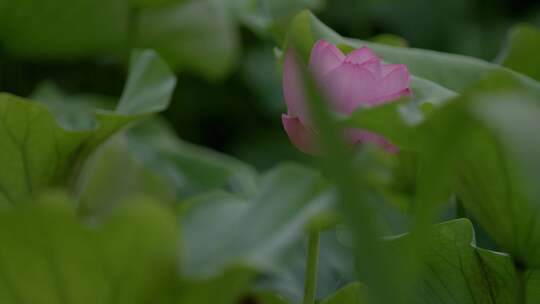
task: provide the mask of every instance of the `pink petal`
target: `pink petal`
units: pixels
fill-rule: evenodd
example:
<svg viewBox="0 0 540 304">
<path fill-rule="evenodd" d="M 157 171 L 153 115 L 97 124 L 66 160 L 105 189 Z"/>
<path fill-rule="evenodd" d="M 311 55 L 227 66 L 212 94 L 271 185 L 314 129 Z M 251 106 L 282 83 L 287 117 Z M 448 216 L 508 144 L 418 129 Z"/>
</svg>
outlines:
<svg viewBox="0 0 540 304">
<path fill-rule="evenodd" d="M 371 105 L 370 101 L 378 97 L 378 80 L 372 72 L 361 65 L 345 61 L 341 66 L 328 73 L 321 81 L 321 85 L 329 96 L 329 100 L 335 110 L 343 114 L 350 114 L 359 107 L 363 105 Z"/>
<path fill-rule="evenodd" d="M 330 71 L 338 67 L 342 63 L 346 56 L 334 45 L 328 42 L 323 40 L 319 40 L 315 45 L 312 50 L 310 58 L 309 66 L 311 70 L 312 70 L 316 77 L 320 77 Z"/>
<path fill-rule="evenodd" d="M 363 47 L 353 51 L 347 55 L 345 60 L 351 62 L 359 64 L 362 64 L 368 61 L 374 60 L 380 61 L 376 54 L 368 48 L 367 47 Z"/>
<path fill-rule="evenodd" d="M 307 123 L 309 120 L 308 110 L 303 87 L 303 81 L 297 66 L 298 63 L 294 52 L 289 50 L 285 55 L 283 81 L 283 92 L 285 101 L 290 115 L 298 117 L 303 123 Z"/>
<path fill-rule="evenodd" d="M 406 65 L 402 64 L 386 64 L 382 66 L 382 81 L 381 86 L 383 91 L 380 93 L 384 93 L 383 95 L 393 94 L 402 90 L 409 88 L 411 83 L 408 70 Z"/>
<path fill-rule="evenodd" d="M 284 114 L 282 116 L 282 122 L 285 130 L 289 138 L 294 145 L 301 151 L 307 154 L 315 155 L 318 151 L 316 143 L 316 135 L 310 128 L 303 125 L 299 118 Z"/>
<path fill-rule="evenodd" d="M 382 75 L 382 66 L 381 62 L 378 58 L 374 58 L 362 63 L 361 66 L 365 69 L 366 69 L 372 73 L 373 77 L 380 79 Z"/>
<path fill-rule="evenodd" d="M 405 68 L 406 70 L 406 66 L 402 64 L 383 64 L 381 68 L 382 72 L 382 76 L 388 76 L 390 73 L 395 71 L 396 70 L 402 69 Z"/>
<path fill-rule="evenodd" d="M 391 65 L 382 65 L 382 78 L 378 86 L 379 94 L 378 92 L 379 98 L 373 102 L 373 106 L 379 104 L 389 101 L 394 100 L 400 97 L 406 96 L 410 94 L 410 79 L 408 70 L 406 66 L 402 64 L 393 64 Z"/>
<path fill-rule="evenodd" d="M 375 133 L 358 129 L 350 129 L 345 130 L 345 136 L 347 141 L 351 144 L 371 143 L 376 145 L 382 148 L 386 151 L 390 153 L 399 153 L 399 148 L 391 143 L 391 142 L 384 137 Z"/>
<path fill-rule="evenodd" d="M 382 72 L 381 71 L 381 61 L 374 52 L 370 49 L 366 47 L 362 47 L 353 51 L 346 56 L 345 61 L 361 65 L 365 68 L 371 71 L 376 78 L 380 77 Z"/>
<path fill-rule="evenodd" d="M 316 43 L 312 50 L 309 67 L 335 111 L 347 115 L 363 106 L 375 106 L 411 94 L 409 74 L 406 65 L 396 64 L 382 64 L 381 60 L 368 48 L 357 49 L 346 56 L 335 46 L 330 43 L 321 40 Z M 282 115 L 282 123 L 292 143 L 300 150 L 308 154 L 315 154 L 319 153 L 316 131 L 311 126 L 302 77 L 297 67 L 298 60 L 293 52 L 287 51 L 285 59 L 283 82 L 284 97 L 288 108 L 288 115 Z M 375 133 L 358 129 L 349 128 L 344 130 L 344 139 L 350 144 L 372 143 L 391 153 L 396 153 L 400 150 L 384 137 Z"/>
</svg>

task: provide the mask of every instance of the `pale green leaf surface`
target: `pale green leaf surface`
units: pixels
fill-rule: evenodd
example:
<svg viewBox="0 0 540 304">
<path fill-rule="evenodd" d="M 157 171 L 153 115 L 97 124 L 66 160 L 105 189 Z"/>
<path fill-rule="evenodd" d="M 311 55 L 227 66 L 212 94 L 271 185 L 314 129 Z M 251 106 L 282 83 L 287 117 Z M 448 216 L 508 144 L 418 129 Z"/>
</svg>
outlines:
<svg viewBox="0 0 540 304">
<path fill-rule="evenodd" d="M 322 7 L 326 1 L 323 0 L 231 0 L 234 8 L 239 19 L 243 23 L 256 33 L 264 36 L 270 33 L 275 35 L 278 40 L 283 40 L 284 37 L 280 34 L 288 22 L 301 10 L 306 9 L 316 10 Z"/>
<path fill-rule="evenodd" d="M 202 0 L 198 1 L 191 1 L 154 8 L 146 9 L 140 12 L 136 45 L 140 47 L 155 48 L 174 69 L 188 69 L 199 73 L 209 78 L 219 78 L 227 74 L 235 63 L 239 46 L 237 29 L 234 18 L 229 10 L 227 1 L 217 0 Z"/>
<path fill-rule="evenodd" d="M 119 115 L 135 115 L 151 113 L 163 111 L 167 108 L 176 84 L 176 78 L 165 62 L 153 51 L 149 50 L 134 50 L 130 60 L 130 72 L 127 79 L 126 84 L 116 110 Z"/>
<path fill-rule="evenodd" d="M 513 27 L 510 31 L 507 44 L 505 48 L 499 56 L 498 60 L 502 65 L 511 69 L 529 76 L 540 81 L 540 52 L 538 51 L 540 48 L 540 31 L 538 28 L 528 24 L 520 24 Z"/>
<path fill-rule="evenodd" d="M 183 270 L 187 276 L 200 278 L 211 277 L 223 272 L 230 265 L 243 265 L 261 271 L 271 272 L 275 270 L 282 254 L 304 236 L 304 230 L 310 218 L 328 208 L 333 198 L 321 176 L 314 172 L 297 166 L 285 165 L 271 171 L 262 178 L 259 189 L 249 203 L 238 197 L 224 194 L 212 194 L 190 201 L 190 206 L 182 221 L 183 238 L 185 245 L 181 260 L 185 266 Z"/>
<path fill-rule="evenodd" d="M 195 145 L 178 139 L 169 125 L 164 120 L 154 119 L 133 128 L 127 132 L 127 142 L 134 156 L 141 160 L 145 165 L 170 183 L 178 199 L 185 198 L 209 191 L 221 189 L 245 196 L 250 196 L 256 192 L 259 178 L 257 172 L 250 166 L 234 158 L 207 148 Z"/>
<path fill-rule="evenodd" d="M 52 112 L 42 105 L 23 98 L 4 93 L 0 93 L 0 144 L 3 148 L 0 152 L 0 165 L 2 169 L 0 176 L 0 205 L 14 205 L 28 202 L 44 188 L 62 185 L 69 185 L 76 176 L 78 168 L 91 152 L 110 136 L 130 123 L 167 106 L 168 100 L 163 96 L 169 96 L 172 87 L 168 85 L 164 86 L 154 81 L 147 83 L 139 83 L 139 89 L 163 91 L 153 96 L 162 97 L 157 100 L 145 99 L 146 105 L 142 104 L 138 98 L 124 98 L 122 113 L 110 111 L 95 111 L 95 128 L 75 131 L 70 130 L 80 128 L 79 121 L 75 119 L 63 119 L 68 115 L 75 114 L 79 116 L 79 112 L 66 113 L 60 114 L 62 108 L 52 105 Z M 136 65 L 137 59 L 146 60 L 151 57 L 154 65 L 166 66 L 153 51 L 145 51 L 134 57 L 134 65 L 130 73 L 141 75 L 146 73 L 147 65 Z M 158 69 L 163 74 L 160 80 L 165 83 L 170 84 L 174 77 L 165 67 Z M 91 124 L 92 118 L 87 112 L 82 114 L 85 118 L 87 124 Z M 52 113 L 61 118 L 59 123 L 55 118 Z M 67 124 L 71 127 L 66 129 L 61 126 Z M 133 102 L 138 106 L 127 106 Z"/>
<path fill-rule="evenodd" d="M 38 86 L 32 93 L 30 97 L 31 99 L 42 103 L 46 105 L 49 111 L 51 111 L 62 128 L 69 130 L 79 131 L 91 129 L 96 127 L 96 108 L 103 109 L 108 109 L 108 106 L 114 102 L 113 98 L 102 96 L 86 94 L 82 95 L 67 95 L 57 86 L 51 82 L 45 81 Z"/>
<path fill-rule="evenodd" d="M 172 184 L 161 175 L 147 167 L 144 162 L 133 153 L 133 149 L 127 142 L 126 136 L 118 135 L 93 154 L 85 165 L 77 184 L 78 208 L 78 213 L 87 216 L 102 216 L 107 214 L 128 198 L 140 195 L 147 195 L 155 198 L 162 202 L 172 202 L 176 200 L 175 190 Z"/>
</svg>

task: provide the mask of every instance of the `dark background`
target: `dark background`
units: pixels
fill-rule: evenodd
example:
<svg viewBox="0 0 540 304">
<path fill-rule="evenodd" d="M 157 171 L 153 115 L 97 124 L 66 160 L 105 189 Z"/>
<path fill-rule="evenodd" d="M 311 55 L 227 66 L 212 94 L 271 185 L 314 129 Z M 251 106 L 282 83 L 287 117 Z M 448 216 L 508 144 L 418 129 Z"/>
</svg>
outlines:
<svg viewBox="0 0 540 304">
<path fill-rule="evenodd" d="M 284 110 L 279 77 L 273 54 L 274 41 L 271 37 L 262 35 L 248 26 L 239 24 L 237 29 L 239 36 L 239 47 L 233 64 L 229 70 L 218 77 L 208 77 L 195 72 L 179 70 L 178 84 L 170 107 L 164 114 L 182 139 L 231 154 L 264 170 L 281 160 L 306 161 L 306 157 L 292 147 L 281 127 L 280 116 Z M 324 22 L 344 36 L 366 39 L 384 33 L 391 33 L 403 37 L 410 47 L 424 48 L 473 56 L 491 61 L 495 60 L 504 43 L 508 30 L 517 22 L 527 22 L 540 26 L 540 4 L 533 0 L 453 0 L 449 1 L 417 0 L 374 0 L 368 1 L 346 0 L 328 0 L 326 5 L 315 5 L 315 13 Z M 115 96 L 121 93 L 125 76 L 125 61 L 114 56 L 94 56 L 82 55 L 67 59 L 61 56 L 27 56 L 3 47 L 7 40 L 10 28 L 4 27 L 0 43 L 0 90 L 27 96 L 44 80 L 51 80 L 67 92 L 74 94 L 86 92 Z M 0 7 L 19 5 L 16 1 L 0 0 Z M 40 27 L 36 24 L 35 35 L 39 37 Z M 32 0 L 21 0 L 20 3 L 32 4 Z"/>
</svg>

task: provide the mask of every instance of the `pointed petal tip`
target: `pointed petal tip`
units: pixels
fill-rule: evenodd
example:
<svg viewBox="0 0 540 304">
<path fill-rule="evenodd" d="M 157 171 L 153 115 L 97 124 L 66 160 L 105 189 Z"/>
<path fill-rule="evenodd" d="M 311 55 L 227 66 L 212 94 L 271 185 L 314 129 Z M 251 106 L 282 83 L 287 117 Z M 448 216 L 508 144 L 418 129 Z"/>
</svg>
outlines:
<svg viewBox="0 0 540 304">
<path fill-rule="evenodd" d="M 287 50 L 283 70 L 282 86 L 283 90 L 283 97 L 287 106 L 288 111 L 291 115 L 299 117 L 303 121 L 309 121 L 309 116 L 303 86 L 304 88 L 302 77 L 298 68 L 298 60 L 294 50 Z"/>
<path fill-rule="evenodd" d="M 338 67 L 342 63 L 346 56 L 334 45 L 324 40 L 319 40 L 314 46 L 311 53 L 310 57 L 309 66 L 314 73 L 316 77 L 319 77 Z"/>
<path fill-rule="evenodd" d="M 282 114 L 282 123 L 285 130 L 290 140 L 295 147 L 304 153 L 311 155 L 317 154 L 317 150 L 315 142 L 316 140 L 316 136 L 314 132 L 307 127 L 302 124 L 299 118 L 285 114 Z"/>
<path fill-rule="evenodd" d="M 362 47 L 355 50 L 354 50 L 347 55 L 345 60 L 351 62 L 358 64 L 363 64 L 370 61 L 375 61 L 380 62 L 379 58 L 370 48 L 366 47 Z"/>
</svg>

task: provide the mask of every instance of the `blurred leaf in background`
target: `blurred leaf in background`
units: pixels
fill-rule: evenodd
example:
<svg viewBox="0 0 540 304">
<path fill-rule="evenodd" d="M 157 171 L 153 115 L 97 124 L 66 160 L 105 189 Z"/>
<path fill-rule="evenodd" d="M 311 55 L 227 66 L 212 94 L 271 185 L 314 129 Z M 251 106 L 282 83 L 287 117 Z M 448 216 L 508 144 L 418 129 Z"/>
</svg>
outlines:
<svg viewBox="0 0 540 304">
<path fill-rule="evenodd" d="M 264 36 L 272 34 L 274 39 L 281 41 L 285 38 L 281 34 L 286 27 L 289 21 L 299 12 L 304 9 L 308 9 L 317 11 L 324 7 L 326 2 L 325 0 L 229 0 L 233 2 L 240 20 L 257 34 Z"/>
<path fill-rule="evenodd" d="M 183 68 L 198 72 L 211 78 L 220 78 L 229 73 L 237 59 L 239 48 L 238 33 L 235 19 L 226 1 L 216 0 L 198 0 L 138 11 L 137 19 L 138 23 L 135 44 L 141 47 L 151 47 L 156 49 L 174 69 Z"/>
<path fill-rule="evenodd" d="M 424 48 L 469 55 L 488 60 L 494 59 L 504 40 L 506 30 L 514 23 L 526 19 L 540 26 L 539 19 L 533 16 L 540 14 L 540 8 L 535 1 L 519 1 L 503 0 L 483 1 L 479 0 L 469 1 L 462 0 L 441 2 L 422 0 L 374 0 L 364 1 L 334 0 L 331 6 L 320 15 L 323 21 L 330 24 L 339 32 L 348 36 L 366 39 L 370 36 L 381 33 L 393 33 L 405 38 L 413 47 Z"/>
<path fill-rule="evenodd" d="M 58 0 L 45 1 L 27 0 L 0 0 L 0 44 L 5 51 L 18 57 L 30 58 L 34 60 L 53 59 L 72 60 L 84 57 L 109 54 L 117 55 L 123 54 L 127 51 L 126 47 L 130 14 L 129 8 L 126 1 L 120 0 L 78 0 L 74 1 Z"/>
<path fill-rule="evenodd" d="M 540 80 L 540 72 L 538 68 L 540 65 L 540 54 L 537 49 L 540 49 L 540 31 L 538 28 L 528 24 L 521 24 L 513 27 L 510 32 L 506 46 L 500 54 L 497 60 L 499 62 L 503 65 L 513 70 L 520 72 L 537 80 Z"/>
<path fill-rule="evenodd" d="M 248 197 L 256 191 L 258 182 L 258 175 L 252 167 L 224 154 L 188 143 L 176 138 L 165 122 L 156 118 L 143 123 L 116 137 L 100 151 L 92 157 L 81 173 L 82 178 L 77 186 L 80 197 L 80 207 L 83 214 L 94 215 L 106 212 L 124 197 L 128 197 L 135 194 L 150 194 L 156 197 L 160 197 L 163 202 L 174 203 L 209 191 L 220 190 L 229 191 L 244 197 Z M 119 187 L 116 183 L 117 179 L 123 181 Z"/>
<path fill-rule="evenodd" d="M 0 205 L 13 205 L 33 200 L 44 188 L 59 186 L 70 187 L 85 159 L 101 144 L 109 137 L 129 124 L 157 111 L 161 111 L 167 107 L 176 80 L 164 62 L 152 51 L 134 52 L 131 73 L 126 88 L 126 92 L 145 90 L 145 94 L 135 97 L 127 95 L 122 98 L 116 111 L 94 109 L 89 112 L 88 103 L 80 105 L 73 104 L 69 107 L 58 106 L 67 101 L 59 98 L 63 96 L 59 91 L 43 93 L 43 104 L 5 93 L 0 95 L 0 143 L 3 148 L 0 152 L 0 165 L 3 169 L 0 174 Z M 53 101 L 50 112 L 46 106 L 46 101 Z M 58 94 L 51 100 L 51 94 Z M 145 78 L 149 74 L 154 77 Z"/>
</svg>

